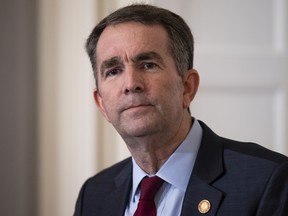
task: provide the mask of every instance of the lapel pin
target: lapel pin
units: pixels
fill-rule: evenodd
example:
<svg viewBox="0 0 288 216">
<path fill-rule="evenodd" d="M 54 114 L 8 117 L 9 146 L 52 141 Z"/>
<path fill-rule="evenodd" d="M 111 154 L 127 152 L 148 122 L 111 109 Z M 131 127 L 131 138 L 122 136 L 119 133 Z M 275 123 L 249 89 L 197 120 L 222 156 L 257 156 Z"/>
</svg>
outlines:
<svg viewBox="0 0 288 216">
<path fill-rule="evenodd" d="M 203 214 L 204 214 L 208 213 L 211 207 L 211 205 L 209 201 L 207 200 L 203 200 L 199 203 L 198 208 L 199 212 Z"/>
</svg>

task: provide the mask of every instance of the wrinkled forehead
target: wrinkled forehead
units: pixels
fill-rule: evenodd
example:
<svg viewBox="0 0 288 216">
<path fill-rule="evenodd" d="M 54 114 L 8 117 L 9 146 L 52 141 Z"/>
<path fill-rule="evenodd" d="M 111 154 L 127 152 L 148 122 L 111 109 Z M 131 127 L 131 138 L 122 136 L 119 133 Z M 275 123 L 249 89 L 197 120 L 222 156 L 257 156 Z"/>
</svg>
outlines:
<svg viewBox="0 0 288 216">
<path fill-rule="evenodd" d="M 127 23 L 122 23 L 114 25 L 110 25 L 106 27 L 99 38 L 96 48 L 96 61 L 98 64 L 106 59 L 111 58 L 117 56 L 124 58 L 124 54 L 128 56 L 136 55 L 141 52 L 169 52 L 168 44 L 169 38 L 167 31 L 162 26 L 157 24 L 149 25 L 133 22 L 129 22 Z"/>
</svg>

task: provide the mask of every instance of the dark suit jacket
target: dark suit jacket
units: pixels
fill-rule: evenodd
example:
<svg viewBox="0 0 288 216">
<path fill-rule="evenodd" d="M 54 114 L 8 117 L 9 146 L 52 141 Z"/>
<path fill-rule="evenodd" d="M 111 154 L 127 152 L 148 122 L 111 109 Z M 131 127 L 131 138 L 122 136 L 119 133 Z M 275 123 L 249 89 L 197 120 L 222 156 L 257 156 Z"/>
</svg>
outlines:
<svg viewBox="0 0 288 216">
<path fill-rule="evenodd" d="M 250 143 L 243 143 L 226 139 L 218 136 L 211 131 L 204 123 L 200 122 L 203 129 L 203 135 L 202 140 L 195 164 L 186 192 L 181 212 L 181 216 L 191 216 L 204 215 L 198 211 L 198 205 L 201 200 L 208 200 L 211 204 L 211 210 L 204 216 L 210 216 L 214 215 L 225 216 L 288 216 L 288 158 L 284 156 L 266 149 L 258 145 Z M 130 193 L 132 182 L 132 164 L 131 157 L 103 171 L 86 181 L 81 190 L 77 202 L 75 212 L 75 216 L 123 216 Z"/>
</svg>

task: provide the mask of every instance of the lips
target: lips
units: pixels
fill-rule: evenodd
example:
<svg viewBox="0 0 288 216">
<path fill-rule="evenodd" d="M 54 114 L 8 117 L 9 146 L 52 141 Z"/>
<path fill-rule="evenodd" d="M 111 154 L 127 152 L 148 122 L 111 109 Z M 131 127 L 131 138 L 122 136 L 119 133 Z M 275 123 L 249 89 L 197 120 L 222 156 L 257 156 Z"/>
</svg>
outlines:
<svg viewBox="0 0 288 216">
<path fill-rule="evenodd" d="M 121 107 L 120 112 L 124 112 L 124 111 L 136 108 L 140 108 L 143 107 L 143 108 L 147 107 L 151 106 L 149 107 L 153 106 L 150 102 L 144 101 L 146 102 L 142 101 L 141 102 L 137 101 L 139 102 L 133 102 L 125 104 Z"/>
<path fill-rule="evenodd" d="M 153 106 L 149 104 L 134 104 L 136 105 L 132 105 L 128 106 L 122 110 L 125 111 L 131 109 L 144 107 Z"/>
</svg>

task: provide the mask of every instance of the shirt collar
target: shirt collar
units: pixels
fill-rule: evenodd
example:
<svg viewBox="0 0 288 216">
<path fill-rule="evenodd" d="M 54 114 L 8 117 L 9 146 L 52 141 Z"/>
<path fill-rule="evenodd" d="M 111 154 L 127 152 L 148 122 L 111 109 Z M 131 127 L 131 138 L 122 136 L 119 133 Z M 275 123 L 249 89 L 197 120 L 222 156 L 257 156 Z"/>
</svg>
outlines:
<svg viewBox="0 0 288 216">
<path fill-rule="evenodd" d="M 198 121 L 195 118 L 193 124 L 186 138 L 164 164 L 156 174 L 156 175 L 175 187 L 185 192 L 193 169 L 199 147 L 201 142 L 202 136 L 202 129 Z M 131 195 L 133 200 L 138 187 L 138 186 L 144 176 L 150 176 L 140 168 L 132 157 L 133 169 L 133 178 L 132 191 Z"/>
</svg>

